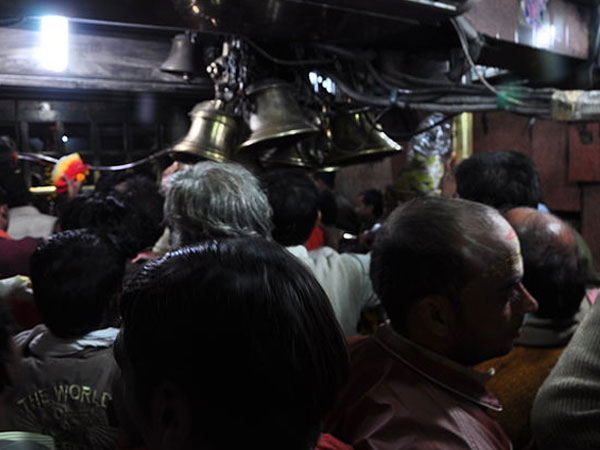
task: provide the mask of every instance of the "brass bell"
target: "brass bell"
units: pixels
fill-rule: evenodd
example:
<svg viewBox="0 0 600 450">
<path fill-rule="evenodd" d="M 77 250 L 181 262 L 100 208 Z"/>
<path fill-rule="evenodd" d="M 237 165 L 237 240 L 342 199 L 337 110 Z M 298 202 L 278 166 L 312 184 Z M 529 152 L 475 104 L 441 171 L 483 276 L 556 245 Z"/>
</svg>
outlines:
<svg viewBox="0 0 600 450">
<path fill-rule="evenodd" d="M 390 138 L 376 122 L 371 114 L 365 111 L 355 111 L 331 116 L 326 134 L 330 142 L 330 152 L 323 166 L 337 166 L 357 164 L 373 161 L 397 154 L 402 150 L 402 146 Z"/>
<path fill-rule="evenodd" d="M 173 39 L 169 55 L 165 62 L 160 66 L 160 70 L 166 72 L 181 75 L 185 78 L 189 78 L 192 74 L 196 73 L 195 56 L 196 49 L 191 34 L 187 33 L 182 34 L 177 34 Z"/>
<path fill-rule="evenodd" d="M 299 106 L 293 96 L 287 84 L 278 80 L 268 80 L 248 87 L 247 93 L 251 100 L 253 107 L 248 120 L 249 127 L 251 131 L 250 137 L 240 145 L 240 149 L 262 149 L 274 147 L 284 148 L 290 146 L 312 134 L 316 133 L 320 130 L 305 118 Z"/>
<path fill-rule="evenodd" d="M 229 160 L 237 148 L 243 129 L 243 124 L 240 117 L 227 112 L 223 108 L 223 103 L 219 100 L 209 100 L 197 104 L 190 113 L 192 124 L 186 136 L 172 147 L 169 153 L 174 160 L 186 163 L 193 163 L 203 159 L 209 159 L 214 161 L 221 162 Z"/>
<path fill-rule="evenodd" d="M 258 159 L 264 167 L 272 167 L 276 166 L 304 168 L 311 168 L 315 167 L 314 161 L 311 161 L 310 155 L 307 152 L 303 145 L 303 142 L 299 142 L 292 146 L 282 149 L 273 148 L 265 151 L 265 153 Z"/>
</svg>

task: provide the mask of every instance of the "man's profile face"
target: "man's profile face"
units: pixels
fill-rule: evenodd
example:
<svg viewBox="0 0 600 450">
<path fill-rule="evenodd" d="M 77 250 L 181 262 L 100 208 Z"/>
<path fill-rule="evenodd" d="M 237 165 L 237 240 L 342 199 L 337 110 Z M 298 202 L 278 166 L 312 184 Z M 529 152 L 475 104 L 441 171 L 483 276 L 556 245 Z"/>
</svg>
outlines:
<svg viewBox="0 0 600 450">
<path fill-rule="evenodd" d="M 363 218 L 370 217 L 373 215 L 373 206 L 364 204 L 364 197 L 363 195 L 359 195 L 356 199 L 356 203 L 355 210 L 359 217 Z"/>
<path fill-rule="evenodd" d="M 494 227 L 490 232 L 491 236 L 486 245 L 490 251 L 479 252 L 466 250 L 465 256 L 471 267 L 475 268 L 475 275 L 460 292 L 459 297 L 460 309 L 457 313 L 457 352 L 460 362 L 466 365 L 472 365 L 497 356 L 505 354 L 511 350 L 514 339 L 518 337 L 525 314 L 537 310 L 537 303 L 522 285 L 523 267 L 519 242 L 515 232 L 505 220 L 498 216 Z"/>
</svg>

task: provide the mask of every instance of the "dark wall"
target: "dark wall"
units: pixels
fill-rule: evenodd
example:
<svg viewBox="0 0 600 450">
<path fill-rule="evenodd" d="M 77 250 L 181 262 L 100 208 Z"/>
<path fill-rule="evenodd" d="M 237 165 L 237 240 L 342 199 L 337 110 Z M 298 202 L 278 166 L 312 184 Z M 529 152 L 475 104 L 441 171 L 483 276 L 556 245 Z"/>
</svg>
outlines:
<svg viewBox="0 0 600 450">
<path fill-rule="evenodd" d="M 550 210 L 567 219 L 579 228 L 594 253 L 596 268 L 600 270 L 600 127 L 598 123 L 580 124 L 573 124 L 528 118 L 500 112 L 479 114 L 474 115 L 474 152 L 484 152 L 514 149 L 527 154 L 534 160 L 540 172 L 544 201 Z"/>
</svg>

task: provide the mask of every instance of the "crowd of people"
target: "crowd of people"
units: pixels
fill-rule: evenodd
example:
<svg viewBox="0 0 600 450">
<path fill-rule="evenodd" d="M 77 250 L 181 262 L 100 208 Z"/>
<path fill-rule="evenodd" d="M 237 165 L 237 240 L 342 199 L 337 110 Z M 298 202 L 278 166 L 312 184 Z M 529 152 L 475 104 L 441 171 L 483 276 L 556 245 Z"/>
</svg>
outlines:
<svg viewBox="0 0 600 450">
<path fill-rule="evenodd" d="M 600 343 L 595 329 L 600 318 L 594 287 L 600 285 L 587 244 L 574 228 L 544 208 L 537 169 L 525 155 L 511 151 L 473 155 L 455 169 L 456 195 L 417 197 L 385 212 L 382 192 L 372 189 L 360 192 L 355 205 L 335 192 L 332 180 L 320 174 L 278 169 L 255 174 L 238 164 L 202 161 L 192 165 L 172 164 L 159 183 L 138 174 L 122 173 L 101 178 L 92 193 L 72 193 L 55 218 L 42 214 L 32 204 L 16 167 L 0 164 L 0 231 L 0 449 L 186 449 L 229 450 L 244 448 L 311 450 L 586 449 L 600 446 L 595 420 L 600 416 Z M 355 246 L 344 246 L 340 239 L 345 231 L 357 236 Z"/>
</svg>

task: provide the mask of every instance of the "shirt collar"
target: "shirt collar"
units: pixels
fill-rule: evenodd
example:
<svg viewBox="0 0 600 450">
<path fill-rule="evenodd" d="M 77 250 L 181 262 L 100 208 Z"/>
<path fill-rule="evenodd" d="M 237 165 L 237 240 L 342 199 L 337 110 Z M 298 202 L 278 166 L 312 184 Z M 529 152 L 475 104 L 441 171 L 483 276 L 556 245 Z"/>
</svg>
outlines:
<svg viewBox="0 0 600 450">
<path fill-rule="evenodd" d="M 557 321 L 534 317 L 527 318 L 520 331 L 520 335 L 515 341 L 515 345 L 530 347 L 561 347 L 567 345 L 580 323 L 573 318 Z"/>
<path fill-rule="evenodd" d="M 503 409 L 498 399 L 491 394 L 485 387 L 485 383 L 491 375 L 478 373 L 414 343 L 397 334 L 389 327 L 379 327 L 373 338 L 382 348 L 396 359 L 440 387 L 476 404 L 499 412 Z"/>
<path fill-rule="evenodd" d="M 33 448 L 37 448 L 44 447 L 49 450 L 55 450 L 55 446 L 54 439 L 50 436 L 36 433 L 19 431 L 6 431 L 4 432 L 0 432 L 0 441 L 9 442 L 26 442 L 32 444 L 37 444 L 37 446 L 30 446 Z M 25 448 L 25 446 L 15 446 L 15 448 Z"/>
<path fill-rule="evenodd" d="M 296 257 L 301 258 L 307 258 L 308 256 L 308 251 L 305 246 L 301 245 L 296 245 L 298 246 L 291 246 L 285 247 L 288 252 L 289 252 Z"/>
<path fill-rule="evenodd" d="M 119 332 L 119 328 L 106 328 L 92 331 L 82 337 L 71 339 L 65 339 L 55 336 L 47 329 L 33 338 L 29 345 L 29 349 L 32 354 L 39 357 L 56 357 L 72 355 L 87 348 L 106 348 L 111 347 Z"/>
<path fill-rule="evenodd" d="M 576 314 L 569 318 L 558 320 L 540 318 L 533 314 L 527 315 L 520 331 L 520 335 L 515 341 L 515 345 L 530 347 L 561 347 L 567 345 L 581 322 L 590 309 L 590 303 L 586 294 L 580 304 L 580 308 Z"/>
<path fill-rule="evenodd" d="M 9 211 L 9 215 L 21 215 L 40 214 L 38 209 L 36 207 L 29 205 L 25 205 L 23 206 L 19 206 L 10 208 Z"/>
</svg>

